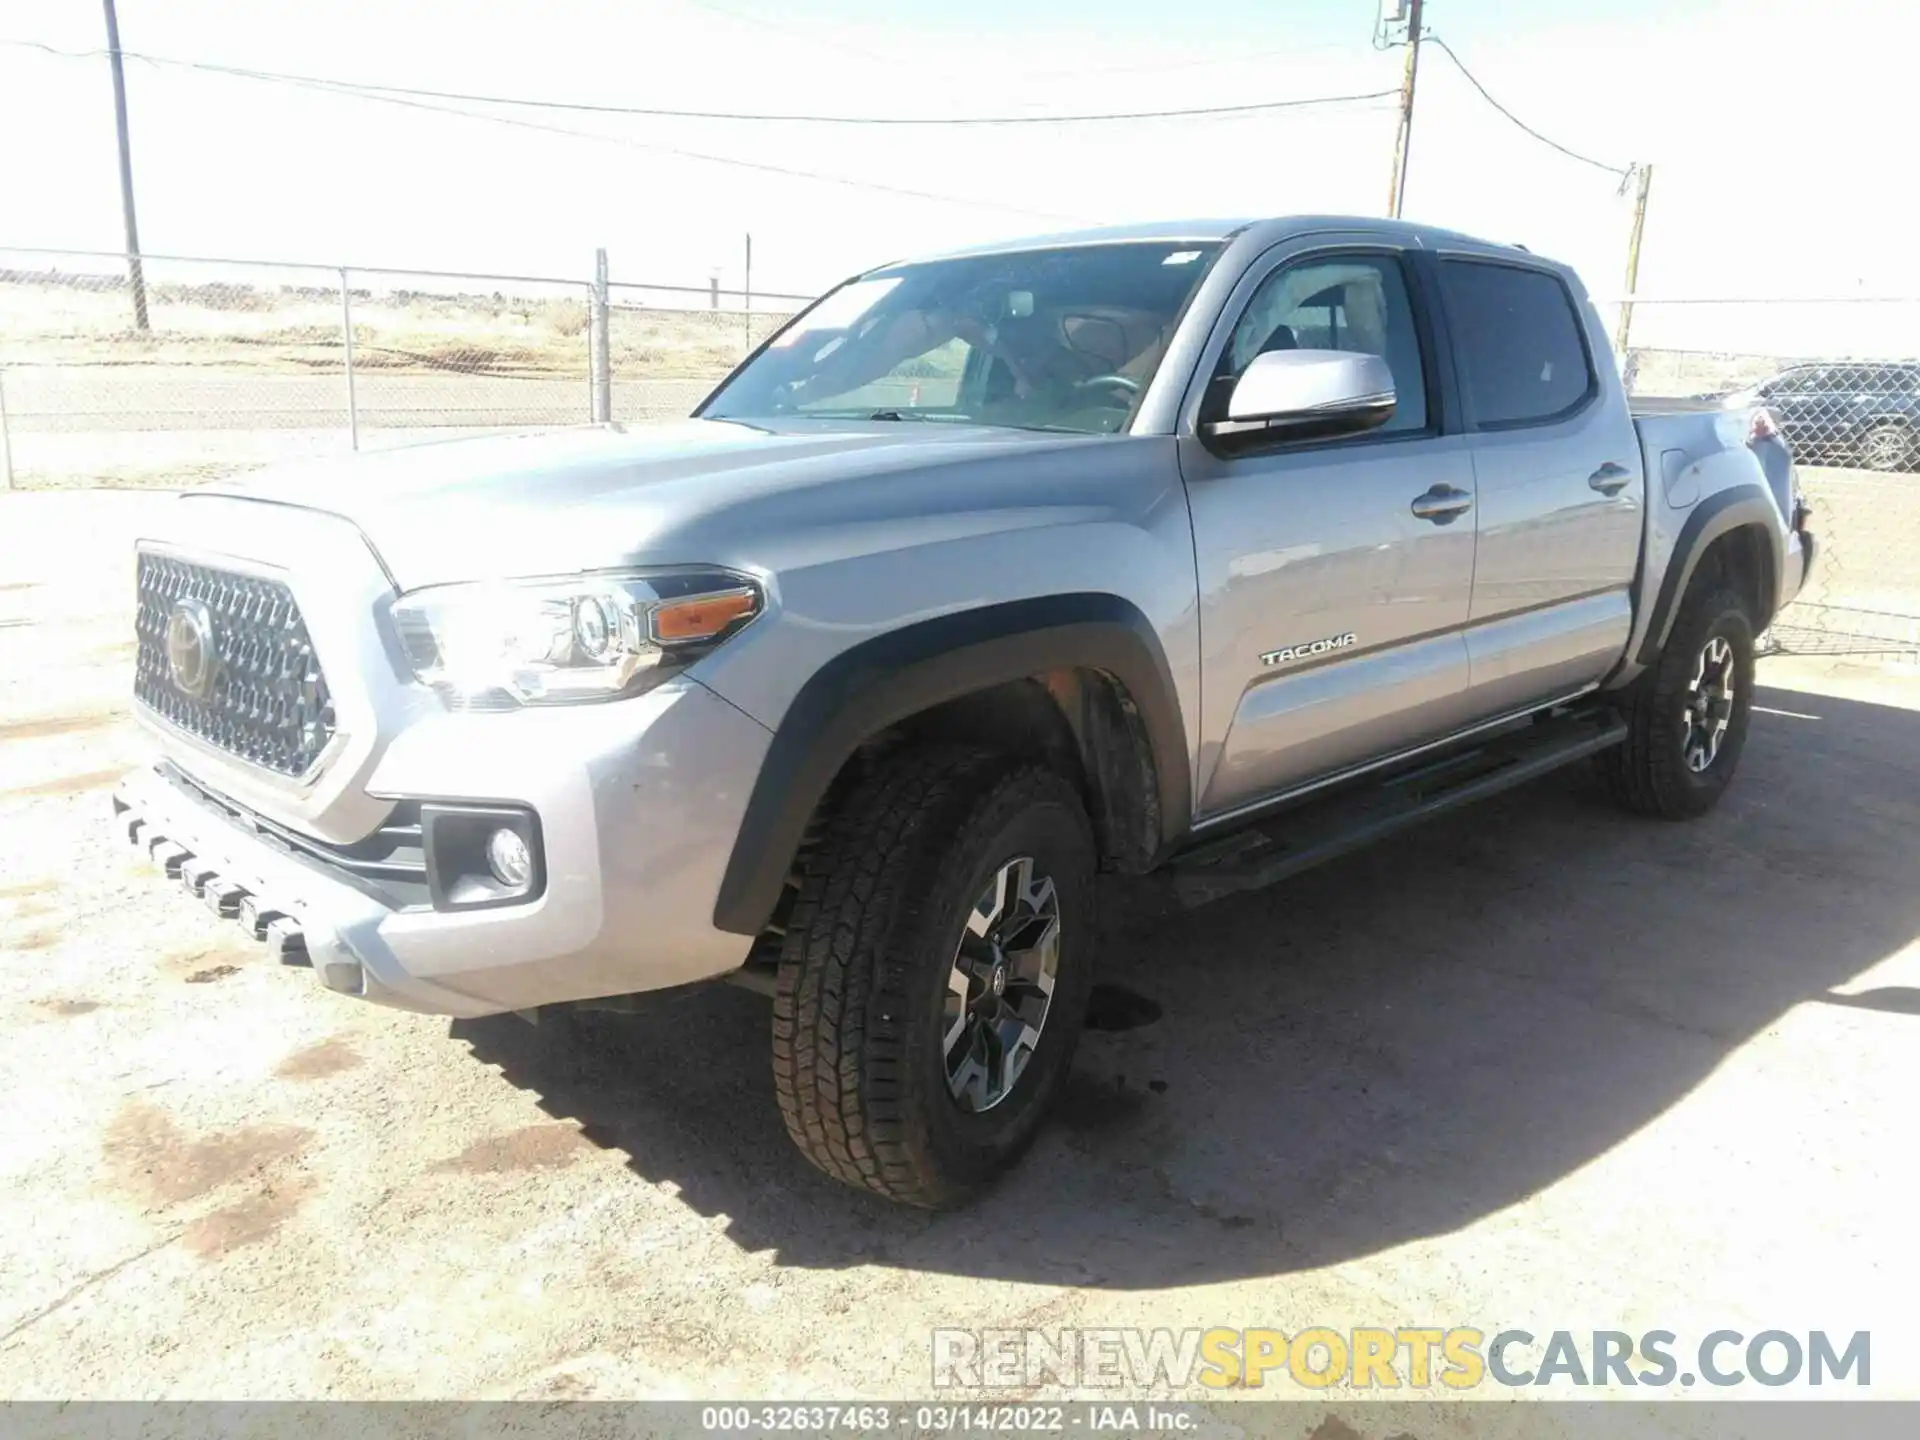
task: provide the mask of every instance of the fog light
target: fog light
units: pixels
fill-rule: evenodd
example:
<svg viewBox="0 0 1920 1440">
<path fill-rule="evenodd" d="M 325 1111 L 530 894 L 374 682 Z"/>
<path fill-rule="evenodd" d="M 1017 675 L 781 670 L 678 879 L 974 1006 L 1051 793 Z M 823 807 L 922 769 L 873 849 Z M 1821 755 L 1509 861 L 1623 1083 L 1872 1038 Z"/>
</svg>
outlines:
<svg viewBox="0 0 1920 1440">
<path fill-rule="evenodd" d="M 489 868 L 494 878 L 504 886 L 517 890 L 525 887 L 532 877 L 532 859 L 526 840 L 513 829 L 504 827 L 494 830 L 488 839 L 486 851 Z"/>
</svg>

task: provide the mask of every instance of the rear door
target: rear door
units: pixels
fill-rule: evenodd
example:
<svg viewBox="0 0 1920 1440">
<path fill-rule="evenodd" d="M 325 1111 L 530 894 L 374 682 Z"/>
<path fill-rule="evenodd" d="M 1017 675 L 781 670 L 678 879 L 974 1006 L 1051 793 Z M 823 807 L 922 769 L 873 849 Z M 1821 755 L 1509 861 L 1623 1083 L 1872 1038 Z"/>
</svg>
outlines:
<svg viewBox="0 0 1920 1440">
<path fill-rule="evenodd" d="M 1198 818 L 1213 819 L 1353 766 L 1455 729 L 1468 675 L 1462 631 L 1468 616 L 1474 553 L 1473 474 L 1465 436 L 1445 423 L 1434 336 L 1409 256 L 1381 243 L 1338 245 L 1330 237 L 1288 242 L 1257 261 L 1237 285 L 1205 353 L 1180 430 L 1179 453 L 1191 508 L 1201 608 L 1202 688 Z M 1335 348 L 1382 354 L 1394 375 L 1396 413 L 1379 429 L 1338 440 L 1277 443 L 1253 452 L 1218 454 L 1199 434 L 1253 356 L 1275 348 Z"/>
<path fill-rule="evenodd" d="M 1552 267 L 1516 263 L 1504 256 L 1442 255 L 1437 266 L 1472 451 L 1477 497 L 1478 545 L 1466 642 L 1473 718 L 1482 719 L 1568 694 L 1602 678 L 1624 651 L 1632 621 L 1631 596 L 1643 531 L 1645 488 L 1637 436 L 1622 389 L 1600 366 L 1606 340 L 1589 303 Z"/>
</svg>

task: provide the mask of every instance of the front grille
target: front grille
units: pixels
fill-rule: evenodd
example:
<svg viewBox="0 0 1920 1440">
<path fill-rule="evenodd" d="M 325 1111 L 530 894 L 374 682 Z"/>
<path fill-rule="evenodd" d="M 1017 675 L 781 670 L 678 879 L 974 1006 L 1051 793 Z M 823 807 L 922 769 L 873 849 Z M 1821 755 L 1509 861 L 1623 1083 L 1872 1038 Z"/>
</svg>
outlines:
<svg viewBox="0 0 1920 1440">
<path fill-rule="evenodd" d="M 135 697 L 170 723 L 222 750 L 270 770 L 295 777 L 308 771 L 335 733 L 335 714 L 331 695 L 295 598 L 284 583 L 143 552 L 139 559 Z M 208 669 L 189 693 L 169 652 L 169 629 L 177 613 L 196 603 L 191 613 L 204 616 L 209 646 Z"/>
</svg>

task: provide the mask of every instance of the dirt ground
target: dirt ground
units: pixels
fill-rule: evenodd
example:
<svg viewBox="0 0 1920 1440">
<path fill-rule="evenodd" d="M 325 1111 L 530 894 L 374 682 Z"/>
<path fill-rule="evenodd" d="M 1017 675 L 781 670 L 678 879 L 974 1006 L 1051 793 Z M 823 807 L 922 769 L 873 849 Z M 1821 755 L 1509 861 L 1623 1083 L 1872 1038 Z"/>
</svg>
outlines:
<svg viewBox="0 0 1920 1440">
<path fill-rule="evenodd" d="M 1687 827 L 1633 821 L 1610 810 L 1581 774 L 1564 774 L 1276 889 L 1183 914 L 1149 890 L 1113 896 L 1103 978 L 1158 1003 L 1157 1021 L 1088 1035 L 1064 1111 L 1017 1174 L 973 1210 L 941 1218 L 894 1210 L 816 1176 L 785 1141 L 770 1091 L 765 1001 L 726 986 L 663 997 L 639 1015 L 535 1028 L 514 1017 L 463 1024 L 384 1011 L 321 991 L 308 971 L 279 967 L 117 842 L 106 814 L 111 783 L 141 750 L 127 717 L 129 545 L 157 494 L 0 494 L 0 1397 L 896 1397 L 927 1394 L 933 1327 L 1416 1325 L 1677 1331 L 1684 1346 L 1712 1329 L 1872 1332 L 1872 1396 L 1920 1397 L 1920 1331 L 1908 1301 L 1920 1256 L 1913 1100 L 1920 1078 L 1920 673 L 1895 665 L 1769 659 L 1740 783 L 1714 817 Z"/>
</svg>

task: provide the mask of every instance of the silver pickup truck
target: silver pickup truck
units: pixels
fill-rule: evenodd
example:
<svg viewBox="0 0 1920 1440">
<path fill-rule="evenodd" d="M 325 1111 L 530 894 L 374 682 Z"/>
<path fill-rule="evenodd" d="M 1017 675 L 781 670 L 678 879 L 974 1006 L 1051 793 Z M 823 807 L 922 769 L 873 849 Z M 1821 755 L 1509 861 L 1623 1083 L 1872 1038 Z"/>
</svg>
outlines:
<svg viewBox="0 0 1920 1440">
<path fill-rule="evenodd" d="M 771 994 L 775 1089 L 794 1142 L 829 1175 L 917 1206 L 958 1204 L 1011 1163 L 1034 1134 L 1069 1068 L 1095 972 L 1095 872 L 1158 873 L 1189 903 L 1272 882 L 1421 818 L 1588 756 L 1630 809 L 1675 819 L 1707 812 L 1732 778 L 1749 724 L 1755 636 L 1800 589 L 1814 554 L 1788 451 L 1766 409 L 1631 414 L 1594 307 L 1572 272 L 1520 249 L 1397 222 L 1315 217 L 1139 226 L 988 247 L 859 274 L 786 325 L 680 424 L 526 434 L 413 448 L 271 475 L 245 490 L 188 492 L 138 552 L 137 706 L 160 750 L 115 796 L 120 823 L 169 875 L 336 992 L 450 1016 L 630 1005 L 636 993 L 724 977 Z"/>
</svg>

